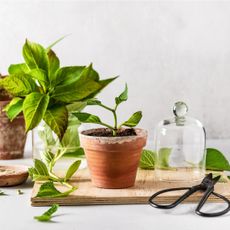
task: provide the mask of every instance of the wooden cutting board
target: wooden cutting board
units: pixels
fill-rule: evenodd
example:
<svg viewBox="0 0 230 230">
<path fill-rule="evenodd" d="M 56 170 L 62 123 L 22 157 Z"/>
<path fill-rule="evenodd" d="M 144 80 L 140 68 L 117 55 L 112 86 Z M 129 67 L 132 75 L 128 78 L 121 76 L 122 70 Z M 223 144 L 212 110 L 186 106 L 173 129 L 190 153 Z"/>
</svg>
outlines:
<svg viewBox="0 0 230 230">
<path fill-rule="evenodd" d="M 136 182 L 135 186 L 130 188 L 124 189 L 103 189 L 94 187 L 91 182 L 89 172 L 86 168 L 78 171 L 71 183 L 80 187 L 74 192 L 70 195 L 66 197 L 56 198 L 41 198 L 35 197 L 42 183 L 40 182 L 35 182 L 32 194 L 31 203 L 34 206 L 48 206 L 54 203 L 58 203 L 60 205 L 64 205 L 68 206 L 73 205 L 88 205 L 111 204 L 147 204 L 150 196 L 154 193 L 158 191 L 163 189 L 175 187 L 190 186 L 195 185 L 191 183 L 189 184 L 184 183 L 166 182 L 160 182 L 155 180 L 154 170 L 138 170 Z M 182 195 L 183 191 L 176 191 L 171 193 L 167 193 L 159 197 L 158 200 L 159 203 L 170 202 L 175 201 L 178 197 Z M 225 196 L 230 200 L 230 182 L 226 183 L 218 183 L 215 187 L 215 191 Z M 197 202 L 203 194 L 199 192 L 194 195 L 188 198 L 185 202 Z M 57 183 L 56 188 L 61 191 L 66 191 L 66 187 L 58 184 Z M 209 200 L 211 202 L 221 202 L 217 197 L 211 196 Z"/>
</svg>

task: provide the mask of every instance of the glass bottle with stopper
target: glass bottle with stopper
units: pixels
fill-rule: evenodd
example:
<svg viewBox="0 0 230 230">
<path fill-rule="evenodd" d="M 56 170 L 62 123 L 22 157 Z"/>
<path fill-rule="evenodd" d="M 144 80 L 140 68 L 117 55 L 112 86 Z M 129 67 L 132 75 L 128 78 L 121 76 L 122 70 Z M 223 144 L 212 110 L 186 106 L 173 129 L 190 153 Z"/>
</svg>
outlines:
<svg viewBox="0 0 230 230">
<path fill-rule="evenodd" d="M 161 121 L 157 126 L 155 130 L 155 144 L 156 158 L 155 171 L 157 180 L 170 181 L 198 181 L 202 179 L 205 175 L 205 167 L 206 145 L 206 137 L 205 130 L 201 122 L 193 118 L 186 116 L 188 111 L 187 105 L 183 102 L 175 102 L 173 109 L 174 117 L 167 119 Z"/>
</svg>

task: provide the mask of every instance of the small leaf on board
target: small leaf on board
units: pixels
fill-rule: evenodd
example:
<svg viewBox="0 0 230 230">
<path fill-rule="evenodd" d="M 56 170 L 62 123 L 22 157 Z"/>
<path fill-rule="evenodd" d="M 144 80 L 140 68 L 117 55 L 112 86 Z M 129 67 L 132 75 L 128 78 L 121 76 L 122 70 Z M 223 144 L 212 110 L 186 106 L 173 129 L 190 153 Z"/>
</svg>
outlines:
<svg viewBox="0 0 230 230">
<path fill-rule="evenodd" d="M 43 94 L 36 92 L 30 93 L 32 94 L 27 95 L 23 103 L 23 113 L 25 118 L 26 126 L 26 131 L 30 130 L 37 126 L 43 118 L 49 103 L 49 96 L 45 94 Z"/>
<path fill-rule="evenodd" d="M 36 216 L 33 218 L 39 221 L 50 221 L 50 218 L 51 220 L 53 214 L 58 210 L 59 205 L 58 204 L 54 204 L 50 207 L 52 208 L 50 208 L 40 216 Z"/>
<path fill-rule="evenodd" d="M 6 195 L 5 192 L 4 193 L 1 189 L 0 191 L 0 196 Z"/>
<path fill-rule="evenodd" d="M 142 113 L 143 112 L 140 111 L 136 112 L 126 121 L 122 124 L 122 126 L 135 127 L 140 121 L 142 117 Z"/>
<path fill-rule="evenodd" d="M 142 152 L 141 158 L 139 163 L 139 167 L 143 169 L 153 169 L 155 168 L 155 164 L 156 154 L 154 151 L 144 149 Z"/>
<path fill-rule="evenodd" d="M 70 166 L 67 172 L 64 180 L 67 181 L 69 180 L 78 169 L 81 163 L 81 160 L 78 160 L 76 161 L 72 164 Z"/>
<path fill-rule="evenodd" d="M 126 83 L 124 91 L 117 97 L 115 99 L 116 105 L 118 105 L 123 102 L 127 100 L 128 98 L 128 88 Z"/>
<path fill-rule="evenodd" d="M 48 170 L 46 166 L 41 160 L 37 159 L 35 159 L 34 162 L 34 166 L 37 171 L 39 175 L 49 175 Z"/>
<path fill-rule="evenodd" d="M 80 122 L 89 123 L 101 124 L 101 121 L 99 117 L 98 116 L 87 113 L 81 112 L 74 112 L 73 115 L 77 117 Z"/>
<path fill-rule="evenodd" d="M 9 104 L 6 104 L 8 105 L 4 108 L 4 112 L 5 110 L 8 117 L 11 121 L 18 115 L 22 112 L 23 101 L 24 101 L 23 99 L 18 97 L 14 97 Z"/>
<path fill-rule="evenodd" d="M 67 196 L 71 193 L 77 189 L 78 188 L 74 187 L 69 190 L 65 192 L 63 192 L 63 193 L 56 189 L 53 182 L 51 180 L 50 182 L 46 182 L 40 186 L 39 190 L 36 196 L 37 197 L 63 197 Z"/>
<path fill-rule="evenodd" d="M 228 161 L 223 154 L 219 150 L 212 148 L 207 148 L 206 161 L 206 169 L 210 170 L 225 171 L 230 171 L 230 165 Z"/>
<path fill-rule="evenodd" d="M 43 119 L 56 134 L 58 136 L 59 140 L 61 140 L 67 128 L 68 124 L 68 112 L 65 106 L 63 105 L 56 105 L 52 107 L 47 109 L 44 115 Z"/>
</svg>

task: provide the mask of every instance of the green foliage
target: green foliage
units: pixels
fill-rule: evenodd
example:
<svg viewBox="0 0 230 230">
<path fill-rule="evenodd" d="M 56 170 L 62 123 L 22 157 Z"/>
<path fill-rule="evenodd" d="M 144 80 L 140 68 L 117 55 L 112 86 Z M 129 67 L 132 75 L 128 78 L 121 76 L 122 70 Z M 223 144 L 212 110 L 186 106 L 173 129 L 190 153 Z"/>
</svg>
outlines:
<svg viewBox="0 0 230 230">
<path fill-rule="evenodd" d="M 34 219 L 36 219 L 36 220 L 45 222 L 46 221 L 50 221 L 52 217 L 53 214 L 58 210 L 59 206 L 58 204 L 53 204 L 48 210 L 41 215 L 39 216 L 35 216 Z"/>
<path fill-rule="evenodd" d="M 161 148 L 158 152 L 158 168 L 163 168 L 161 169 L 167 168 L 165 169 L 170 168 L 169 163 L 169 157 L 172 149 L 170 148 Z"/>
<path fill-rule="evenodd" d="M 91 63 L 88 67 L 82 66 L 74 66 L 60 67 L 60 62 L 56 54 L 51 48 L 58 42 L 64 38 L 61 38 L 55 42 L 46 49 L 42 45 L 26 40 L 23 50 L 24 63 L 10 65 L 8 69 L 9 75 L 7 77 L 0 79 L 0 87 L 4 88 L 8 93 L 14 97 L 6 108 L 7 114 L 12 121 L 22 110 L 24 115 L 26 123 L 26 130 L 29 131 L 38 125 L 42 119 L 44 120 L 56 134 L 61 142 L 68 125 L 68 107 L 75 103 L 87 100 L 93 97 L 103 89 L 107 85 L 116 78 L 112 78 L 101 80 L 99 75 L 93 68 Z"/>
<path fill-rule="evenodd" d="M 29 94 L 35 91 L 35 92 L 38 91 L 38 88 L 32 78 L 27 74 L 17 73 L 19 74 L 14 74 L 4 78 L 0 80 L 0 86 L 2 87 L 9 93 L 13 96 L 20 97 L 24 97 Z"/>
<path fill-rule="evenodd" d="M 206 169 L 210 170 L 223 171 L 230 171 L 230 165 L 228 161 L 225 157 L 223 153 L 222 154 L 219 150 L 212 148 L 207 148 L 206 161 Z"/>
<path fill-rule="evenodd" d="M 49 125 L 59 138 L 61 140 L 67 128 L 68 120 L 68 111 L 65 105 L 54 105 L 46 110 L 45 114 L 43 117 L 44 121 Z"/>
<path fill-rule="evenodd" d="M 39 197 L 61 197 L 69 195 L 69 194 L 77 189 L 77 188 L 68 183 L 68 182 L 74 174 L 78 169 L 81 163 L 80 159 L 76 161 L 72 164 L 69 167 L 64 178 L 58 176 L 54 174 L 53 169 L 57 161 L 66 153 L 64 148 L 64 150 L 58 150 L 55 154 L 51 153 L 53 152 L 47 151 L 42 154 L 42 160 L 36 159 L 34 161 L 34 167 L 29 168 L 29 174 L 32 180 L 35 181 L 49 181 L 42 184 L 36 196 Z M 56 183 L 60 183 L 67 186 L 69 190 L 63 193 L 57 190 L 54 185 L 54 181 Z"/>
<path fill-rule="evenodd" d="M 115 104 L 114 108 L 111 108 L 105 105 L 100 101 L 96 99 L 88 99 L 87 104 L 88 105 L 96 105 L 102 107 L 107 110 L 111 112 L 112 112 L 114 119 L 114 125 L 109 125 L 101 121 L 101 120 L 98 116 L 91 114 L 83 112 L 73 112 L 72 114 L 77 117 L 80 122 L 85 123 L 90 123 L 99 124 L 108 128 L 113 131 L 113 136 L 116 136 L 118 131 L 122 126 L 135 127 L 140 121 L 142 117 L 142 112 L 140 111 L 134 113 L 128 120 L 124 122 L 119 125 L 117 123 L 117 106 L 128 99 L 128 88 L 126 83 L 124 91 L 119 95 L 119 96 L 115 98 Z"/>
<path fill-rule="evenodd" d="M 136 112 L 126 121 L 122 124 L 123 126 L 134 127 L 139 123 L 142 117 L 142 113 L 143 112 L 140 111 Z"/>
<path fill-rule="evenodd" d="M 19 97 L 14 97 L 16 98 L 13 98 L 9 104 L 4 108 L 4 111 L 6 111 L 8 117 L 11 121 L 18 115 L 22 112 L 23 106 L 23 101 L 24 101 L 23 99 Z"/>
<path fill-rule="evenodd" d="M 78 169 L 81 163 L 81 162 L 82 161 L 78 160 L 74 162 L 69 168 L 67 172 L 64 180 L 67 181 L 71 178 Z"/>
<path fill-rule="evenodd" d="M 148 150 L 144 149 L 142 152 L 141 158 L 139 163 L 139 167 L 143 169 L 154 169 L 155 167 L 155 165 L 156 153 L 150 150 Z"/>
<path fill-rule="evenodd" d="M 119 104 L 125 101 L 127 101 L 128 97 L 128 88 L 126 83 L 125 88 L 125 89 L 117 98 L 116 96 L 115 101 L 116 105 L 120 105 Z"/>
<path fill-rule="evenodd" d="M 65 192 L 61 192 L 55 188 L 54 183 L 53 181 L 48 181 L 50 182 L 46 182 L 42 184 L 36 196 L 37 197 L 48 197 L 52 198 L 61 197 L 65 197 L 69 195 L 71 193 L 77 189 L 76 187 L 72 187 L 72 188 Z"/>
<path fill-rule="evenodd" d="M 206 170 L 219 171 L 230 171 L 230 165 L 224 154 L 219 151 L 219 150 L 212 148 L 207 148 L 206 153 Z M 139 165 L 140 168 L 145 169 L 153 169 L 155 168 L 155 164 L 156 154 L 154 151 L 148 150 L 143 150 L 142 153 Z M 158 167 L 165 169 L 169 168 L 170 167 L 169 162 L 169 157 L 171 152 L 171 148 L 161 148 L 158 154 L 159 159 L 159 163 Z M 218 172 L 214 175 L 221 175 Z M 224 181 L 224 178 L 222 178 L 222 181 Z"/>
<path fill-rule="evenodd" d="M 45 114 L 49 103 L 50 98 L 49 95 L 40 93 L 38 92 L 33 92 L 26 97 L 23 103 L 23 112 L 25 119 L 26 125 L 26 129 L 27 131 L 32 129 L 38 125 L 41 121 Z M 53 131 L 55 131 L 54 128 L 53 126 Z"/>
<path fill-rule="evenodd" d="M 6 195 L 5 192 L 4 193 L 1 189 L 0 191 L 0 196 Z"/>
</svg>

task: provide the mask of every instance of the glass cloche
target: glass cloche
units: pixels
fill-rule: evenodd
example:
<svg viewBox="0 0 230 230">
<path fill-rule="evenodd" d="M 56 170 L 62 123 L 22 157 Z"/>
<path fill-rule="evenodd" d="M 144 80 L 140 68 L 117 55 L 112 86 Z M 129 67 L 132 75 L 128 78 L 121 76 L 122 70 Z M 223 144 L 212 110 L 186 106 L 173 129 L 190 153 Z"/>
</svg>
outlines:
<svg viewBox="0 0 230 230">
<path fill-rule="evenodd" d="M 164 181 L 196 181 L 200 180 L 204 177 L 205 173 L 206 140 L 205 130 L 201 122 L 193 118 L 186 116 L 188 111 L 187 105 L 183 102 L 175 102 L 173 109 L 174 117 L 161 121 L 157 126 L 155 132 L 155 139 L 156 163 L 155 167 L 156 179 Z"/>
</svg>

